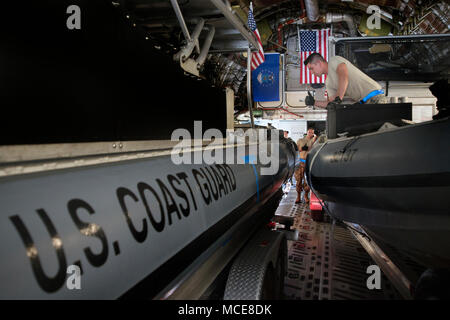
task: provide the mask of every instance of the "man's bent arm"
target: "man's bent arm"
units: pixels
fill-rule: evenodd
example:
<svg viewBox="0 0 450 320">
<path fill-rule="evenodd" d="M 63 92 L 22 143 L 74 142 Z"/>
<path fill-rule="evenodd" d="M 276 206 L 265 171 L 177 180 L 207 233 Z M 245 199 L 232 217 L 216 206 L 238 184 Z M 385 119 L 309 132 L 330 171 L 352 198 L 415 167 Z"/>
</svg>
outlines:
<svg viewBox="0 0 450 320">
<path fill-rule="evenodd" d="M 317 101 L 316 99 L 314 106 L 321 108 L 326 108 L 329 102 L 333 101 L 335 98 L 336 97 L 331 98 L 328 94 L 327 100 L 321 100 Z"/>
<path fill-rule="evenodd" d="M 322 108 L 326 108 L 327 104 L 328 106 L 328 101 L 326 100 L 316 100 L 314 104 L 314 106 Z"/>
<path fill-rule="evenodd" d="M 339 96 L 342 101 L 348 86 L 348 69 L 345 63 L 340 63 L 342 64 L 339 64 L 336 70 L 338 77 L 338 88 L 335 96 Z"/>
</svg>

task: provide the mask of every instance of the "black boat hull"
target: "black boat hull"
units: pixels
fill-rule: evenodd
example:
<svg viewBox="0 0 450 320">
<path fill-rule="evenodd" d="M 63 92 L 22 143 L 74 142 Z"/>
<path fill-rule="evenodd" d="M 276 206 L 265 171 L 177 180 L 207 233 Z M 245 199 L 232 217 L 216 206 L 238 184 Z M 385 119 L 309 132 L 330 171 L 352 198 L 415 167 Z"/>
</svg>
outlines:
<svg viewBox="0 0 450 320">
<path fill-rule="evenodd" d="M 423 264 L 430 267 L 450 267 L 450 118 L 428 122 L 376 132 L 354 137 L 334 139 L 318 145 L 311 150 L 307 160 L 307 179 L 314 193 L 325 202 L 325 208 L 337 219 L 359 224 L 374 235 L 401 249 Z"/>
</svg>

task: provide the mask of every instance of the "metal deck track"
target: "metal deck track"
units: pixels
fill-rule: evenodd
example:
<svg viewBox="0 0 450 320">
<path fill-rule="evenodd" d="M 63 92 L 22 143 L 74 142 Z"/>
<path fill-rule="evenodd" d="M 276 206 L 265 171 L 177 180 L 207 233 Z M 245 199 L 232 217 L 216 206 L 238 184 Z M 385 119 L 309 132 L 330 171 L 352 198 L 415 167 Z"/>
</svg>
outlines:
<svg viewBox="0 0 450 320">
<path fill-rule="evenodd" d="M 281 202 L 275 214 L 275 220 L 280 228 L 282 224 L 290 229 L 288 239 L 288 262 L 284 293 L 287 299 L 302 300 L 341 300 L 345 299 L 358 300 L 369 300 L 402 299 L 400 294 L 382 273 L 380 290 L 369 290 L 366 285 L 367 278 L 371 275 L 366 272 L 368 266 L 376 264 L 361 245 L 344 225 L 333 225 L 327 215 L 322 223 L 311 220 L 309 208 L 303 203 L 295 204 L 296 192 L 293 187 Z"/>
<path fill-rule="evenodd" d="M 390 281 L 394 284 L 397 289 L 405 299 L 409 300 L 413 299 L 414 287 L 420 276 L 427 268 L 418 264 L 401 251 L 379 239 L 371 238 L 370 234 L 367 233 L 365 229 L 360 226 L 355 224 L 345 223 L 351 228 L 351 232 L 378 265 Z"/>
</svg>

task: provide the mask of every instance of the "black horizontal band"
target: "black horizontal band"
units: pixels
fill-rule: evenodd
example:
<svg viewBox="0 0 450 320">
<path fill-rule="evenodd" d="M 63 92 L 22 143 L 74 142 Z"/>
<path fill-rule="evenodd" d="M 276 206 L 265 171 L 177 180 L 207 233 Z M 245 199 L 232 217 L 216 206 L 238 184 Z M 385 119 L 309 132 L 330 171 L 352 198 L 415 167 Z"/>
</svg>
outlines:
<svg viewBox="0 0 450 320">
<path fill-rule="evenodd" d="M 352 187 L 373 188 L 401 188 L 424 187 L 450 187 L 450 172 L 443 172 L 441 173 L 434 173 L 407 175 L 385 176 L 344 177 L 318 177 L 311 174 L 311 179 L 313 186 L 318 186 Z"/>
</svg>

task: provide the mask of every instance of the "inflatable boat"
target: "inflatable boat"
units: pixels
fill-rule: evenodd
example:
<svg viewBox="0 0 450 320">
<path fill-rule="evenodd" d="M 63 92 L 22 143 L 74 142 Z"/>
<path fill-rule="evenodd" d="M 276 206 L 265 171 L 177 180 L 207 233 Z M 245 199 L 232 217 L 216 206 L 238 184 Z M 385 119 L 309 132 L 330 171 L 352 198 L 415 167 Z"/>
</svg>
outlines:
<svg viewBox="0 0 450 320">
<path fill-rule="evenodd" d="M 385 125 L 377 131 L 348 137 L 341 137 L 316 144 L 308 155 L 306 175 L 313 192 L 323 201 L 325 209 L 334 217 L 340 220 L 359 224 L 373 237 L 378 238 L 400 249 L 422 264 L 428 267 L 441 267 L 448 268 L 450 264 L 450 117 L 438 120 L 402 126 Z"/>
</svg>

